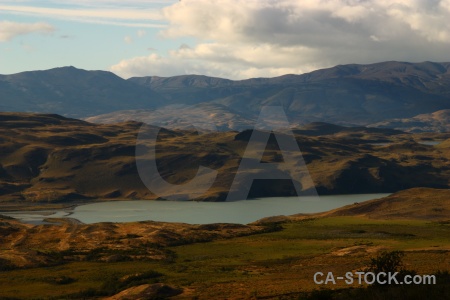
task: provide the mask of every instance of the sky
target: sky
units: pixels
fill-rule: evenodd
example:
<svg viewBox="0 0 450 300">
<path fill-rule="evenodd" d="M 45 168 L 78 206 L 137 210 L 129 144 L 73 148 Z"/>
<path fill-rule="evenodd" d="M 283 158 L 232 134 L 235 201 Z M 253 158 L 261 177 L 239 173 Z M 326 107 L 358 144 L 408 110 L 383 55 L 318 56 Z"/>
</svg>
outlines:
<svg viewBox="0 0 450 300">
<path fill-rule="evenodd" d="M 52 1 L 0 0 L 0 74 L 8 74 L 66 66 L 72 66 L 83 69 L 111 71 L 124 78 L 136 76 L 171 76 L 187 74 L 196 74 L 235 79 L 279 76 L 285 74 L 299 74 L 340 64 L 358 63 L 362 64 L 393 60 L 415 62 L 428 61 L 447 62 L 450 58 L 450 0 L 175 0 L 99 0 L 95 1 L 81 0 Z"/>
</svg>

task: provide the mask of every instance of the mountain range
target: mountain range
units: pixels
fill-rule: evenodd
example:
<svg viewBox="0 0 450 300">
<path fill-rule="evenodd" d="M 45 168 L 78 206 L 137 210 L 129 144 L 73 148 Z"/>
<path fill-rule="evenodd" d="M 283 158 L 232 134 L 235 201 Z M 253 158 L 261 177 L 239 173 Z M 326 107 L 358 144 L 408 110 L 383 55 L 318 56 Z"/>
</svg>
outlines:
<svg viewBox="0 0 450 300">
<path fill-rule="evenodd" d="M 71 117 L 84 118 L 92 122 L 115 122 L 129 120 L 147 121 L 152 124 L 172 128 L 184 128 L 195 121 L 206 120 L 214 123 L 219 130 L 241 130 L 252 127 L 262 107 L 269 105 L 283 106 L 289 119 L 293 126 L 319 121 L 344 125 L 370 125 L 378 127 L 395 127 L 395 120 L 408 119 L 424 114 L 431 114 L 441 110 L 450 109 L 450 63 L 438 63 L 432 62 L 412 63 L 391 61 L 366 65 L 341 65 L 300 75 L 288 75 L 272 78 L 256 78 L 236 81 L 197 75 L 187 75 L 171 77 L 137 77 L 126 80 L 106 71 L 87 71 L 69 67 L 40 71 L 25 72 L 11 75 L 0 75 L 0 111 L 36 112 L 55 113 Z"/>
</svg>

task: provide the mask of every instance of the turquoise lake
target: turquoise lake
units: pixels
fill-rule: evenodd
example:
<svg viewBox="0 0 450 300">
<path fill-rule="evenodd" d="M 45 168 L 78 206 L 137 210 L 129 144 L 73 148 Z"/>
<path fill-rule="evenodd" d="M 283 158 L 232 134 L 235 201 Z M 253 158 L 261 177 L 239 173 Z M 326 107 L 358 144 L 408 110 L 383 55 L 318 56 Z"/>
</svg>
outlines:
<svg viewBox="0 0 450 300">
<path fill-rule="evenodd" d="M 31 224 L 41 224 L 45 218 L 62 218 L 67 217 L 76 219 L 87 224 L 101 222 L 125 222 L 144 221 L 148 220 L 166 222 L 177 222 L 193 224 L 224 223 L 233 223 L 246 224 L 266 217 L 282 215 L 290 215 L 304 213 L 313 213 L 326 211 L 354 203 L 387 196 L 390 194 L 355 194 L 353 195 L 335 195 L 315 197 L 282 197 L 266 198 L 229 202 L 203 202 L 181 201 L 146 201 L 142 200 L 101 202 L 77 206 L 70 210 L 27 212 L 6 212 L 1 214 L 10 216 Z"/>
</svg>

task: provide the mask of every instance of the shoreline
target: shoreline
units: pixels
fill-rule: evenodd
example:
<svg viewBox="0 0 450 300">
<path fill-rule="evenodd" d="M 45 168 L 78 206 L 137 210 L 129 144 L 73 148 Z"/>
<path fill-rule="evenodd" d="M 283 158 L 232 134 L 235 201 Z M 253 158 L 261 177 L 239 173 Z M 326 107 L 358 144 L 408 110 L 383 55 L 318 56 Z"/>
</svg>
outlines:
<svg viewBox="0 0 450 300">
<path fill-rule="evenodd" d="M 0 215 L 13 218 L 22 223 L 35 225 L 50 224 L 60 224 L 71 218 L 78 223 L 88 224 L 108 222 L 123 223 L 141 221 L 149 221 L 196 224 L 231 223 L 248 224 L 269 217 L 286 216 L 296 214 L 307 214 L 324 212 L 356 203 L 387 197 L 390 193 L 375 193 L 371 194 L 329 195 L 320 197 L 310 196 L 303 199 L 295 197 L 270 197 L 230 202 L 228 206 L 222 202 L 163 201 L 145 200 L 112 200 L 82 201 L 68 205 L 32 206 L 22 206 L 17 210 L 1 210 Z M 73 217 L 76 207 L 91 204 L 100 204 L 108 202 L 106 206 L 102 205 L 89 209 L 85 212 L 80 212 L 79 219 Z M 281 205 L 281 201 L 286 201 Z"/>
</svg>

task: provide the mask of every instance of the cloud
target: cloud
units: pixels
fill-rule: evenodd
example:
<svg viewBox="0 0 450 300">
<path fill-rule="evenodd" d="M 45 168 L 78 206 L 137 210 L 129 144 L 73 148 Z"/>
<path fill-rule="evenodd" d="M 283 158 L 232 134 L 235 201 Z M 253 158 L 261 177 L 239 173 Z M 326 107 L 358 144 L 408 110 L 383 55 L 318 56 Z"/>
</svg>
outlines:
<svg viewBox="0 0 450 300">
<path fill-rule="evenodd" d="M 125 36 L 124 38 L 124 42 L 128 44 L 129 44 L 133 43 L 133 39 L 129 36 Z"/>
<path fill-rule="evenodd" d="M 297 73 L 317 68 L 349 63 L 368 63 L 389 60 L 414 61 L 447 61 L 450 50 L 450 0 L 392 0 L 247 0 L 182 0 L 163 9 L 163 14 L 169 25 L 161 31 L 161 37 L 168 38 L 193 37 L 199 43 L 191 48 L 182 47 L 168 52 L 166 56 L 151 56 L 126 59 L 110 69 L 122 76 L 158 74 L 159 70 L 166 76 L 179 74 L 198 73 L 235 78 L 244 78 L 248 76 L 263 76 L 267 77 L 287 73 Z"/>
<path fill-rule="evenodd" d="M 137 34 L 138 37 L 143 37 L 148 33 L 144 30 L 138 30 L 136 34 Z"/>
<path fill-rule="evenodd" d="M 47 34 L 52 32 L 56 29 L 48 23 L 38 22 L 40 23 L 21 23 L 6 21 L 0 21 L 0 42 L 6 42 L 11 40 L 18 36 L 23 35 L 34 33 L 42 33 Z"/>
<path fill-rule="evenodd" d="M 201 44 L 194 48 L 190 48 L 183 45 L 176 50 L 171 51 L 167 57 L 161 56 L 154 53 L 147 56 L 142 56 L 124 60 L 110 68 L 111 71 L 125 78 L 136 76 L 147 76 L 151 75 L 160 76 L 171 76 L 185 74 L 201 74 L 211 76 L 229 78 L 272 77 L 290 73 L 303 73 L 316 69 L 317 65 L 307 63 L 304 58 L 297 55 L 298 51 L 303 50 L 292 47 L 281 48 L 264 45 L 260 47 L 255 47 L 215 44 Z"/>
<path fill-rule="evenodd" d="M 161 23 L 164 19 L 159 10 L 155 8 L 149 8 L 143 7 L 135 8 L 128 6 L 123 7 L 119 6 L 76 6 L 68 8 L 44 7 L 38 6 L 16 5 L 0 5 L 0 12 L 5 13 L 27 15 L 59 19 L 70 20 L 80 22 L 94 23 L 133 27 L 149 27 L 162 28 L 166 25 Z"/>
<path fill-rule="evenodd" d="M 47 2 L 58 4 L 71 5 L 82 5 L 88 7 L 96 7 L 100 5 L 103 6 L 112 6 L 119 7 L 117 6 L 134 7 L 148 7 L 154 5 L 162 5 L 160 4 L 168 5 L 176 2 L 180 0 L 129 0 L 125 1 L 121 0 L 94 0 L 96 1 L 88 0 L 47 0 Z M 17 0 L 7 0 L 3 2 L 13 2 L 17 3 Z M 32 3 L 32 0 L 20 0 L 23 2 L 28 2 Z"/>
<path fill-rule="evenodd" d="M 127 60 L 122 61 L 116 65 L 111 67 L 112 71 L 122 75 L 123 77 L 127 78 L 135 76 L 143 76 L 151 74 L 161 76 L 170 76 L 174 74 L 183 74 L 183 67 L 170 59 L 162 57 L 156 54 L 151 54 L 147 56 L 137 57 Z"/>
<path fill-rule="evenodd" d="M 435 0 L 431 1 L 419 0 L 412 1 L 400 0 L 395 1 L 383 0 L 365 0 L 361 1 L 337 0 L 307 0 L 303 1 L 291 0 L 252 0 L 243 2 L 239 0 L 184 0 L 164 9 L 164 14 L 171 24 L 164 32 L 165 37 L 192 36 L 206 40 L 210 39 L 224 41 L 257 42 L 287 44 L 296 43 L 315 43 L 318 38 L 321 43 L 326 42 L 326 38 L 334 44 L 341 37 L 365 37 L 375 34 L 393 35 L 392 34 L 410 33 L 433 40 L 450 42 L 450 38 L 443 40 L 440 33 L 449 31 L 450 4 L 448 0 Z M 333 33 L 341 33 L 339 37 L 333 37 Z M 347 41 L 342 38 L 342 44 Z"/>
</svg>

